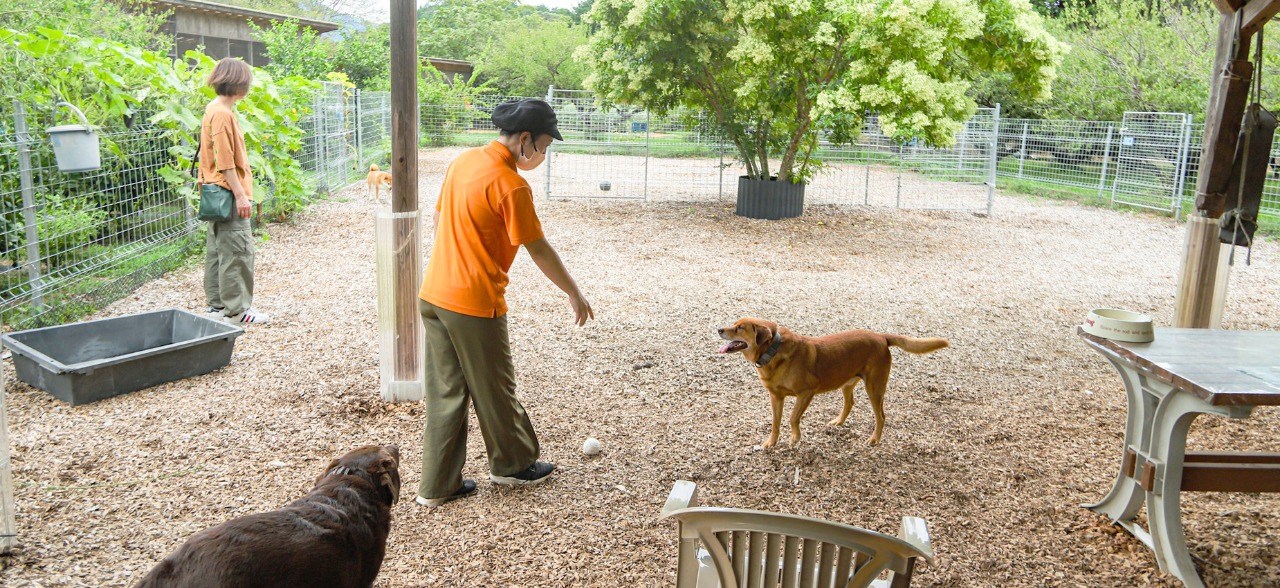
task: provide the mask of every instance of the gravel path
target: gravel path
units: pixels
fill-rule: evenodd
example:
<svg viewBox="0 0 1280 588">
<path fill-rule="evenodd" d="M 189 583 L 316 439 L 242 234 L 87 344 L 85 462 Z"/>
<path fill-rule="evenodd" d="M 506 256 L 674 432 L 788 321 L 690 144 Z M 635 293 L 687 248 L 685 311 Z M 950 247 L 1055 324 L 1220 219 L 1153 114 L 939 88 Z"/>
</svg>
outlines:
<svg viewBox="0 0 1280 588">
<path fill-rule="evenodd" d="M 485 482 L 484 449 L 474 424 L 465 476 L 482 479 L 477 496 L 430 511 L 407 500 L 398 505 L 379 586 L 670 586 L 674 579 L 676 531 L 657 515 L 675 479 L 696 480 L 703 504 L 780 511 L 832 519 L 890 533 L 907 514 L 928 519 L 938 559 L 917 575 L 918 586 L 1175 586 L 1139 542 L 1078 505 L 1102 498 L 1117 466 L 1125 408 L 1121 380 L 1073 331 L 1088 309 L 1103 306 L 1136 309 L 1170 325 L 1183 232 L 1171 219 L 998 196 L 993 217 L 872 207 L 810 207 L 801 219 L 770 222 L 735 217 L 730 203 L 539 202 L 545 229 L 596 310 L 597 321 L 575 329 L 567 301 L 522 253 L 512 272 L 510 327 L 522 397 L 540 434 L 545 457 L 562 468 L 548 484 L 507 491 Z M 269 226 L 259 249 L 257 303 L 278 321 L 249 329 L 238 341 L 231 365 L 217 372 L 74 408 L 9 377 L 6 390 L 21 549 L 0 574 L 0 584 L 13 587 L 128 586 L 193 532 L 242 514 L 275 508 L 305 493 L 328 460 L 360 444 L 399 443 L 407 498 L 416 489 L 421 461 L 422 406 L 379 400 L 372 210 L 360 186 L 308 210 L 290 224 Z M 754 315 L 812 335 L 850 328 L 950 339 L 952 348 L 925 356 L 897 355 L 886 406 L 889 421 L 880 447 L 862 445 L 873 422 L 862 393 L 845 427 L 824 424 L 838 411 L 839 394 L 820 396 L 807 412 L 804 442 L 798 448 L 756 449 L 768 431 L 768 401 L 753 368 L 738 356 L 718 356 L 714 328 Z M 1187 494 L 1183 511 L 1189 542 L 1209 586 L 1280 586 L 1280 496 Z M 1235 267 L 1225 314 L 1228 328 L 1280 330 L 1280 246 L 1264 242 L 1253 251 L 1253 265 Z M 1191 428 L 1190 448 L 1280 451 L 1280 412 L 1260 409 L 1246 422 L 1204 417 Z M 100 314 L 114 316 L 166 307 L 201 308 L 200 268 L 194 264 L 158 279 Z M 434 156 L 422 161 L 423 199 L 432 199 L 445 160 Z M 604 454 L 588 459 L 578 451 L 588 435 L 602 440 Z"/>
</svg>

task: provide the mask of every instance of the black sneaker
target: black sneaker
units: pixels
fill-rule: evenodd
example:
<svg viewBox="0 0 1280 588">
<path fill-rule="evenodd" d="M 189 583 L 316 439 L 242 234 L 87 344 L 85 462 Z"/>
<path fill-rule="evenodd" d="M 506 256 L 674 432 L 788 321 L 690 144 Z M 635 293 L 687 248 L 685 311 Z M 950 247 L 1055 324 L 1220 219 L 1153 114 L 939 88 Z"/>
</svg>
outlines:
<svg viewBox="0 0 1280 588">
<path fill-rule="evenodd" d="M 510 486 L 515 486 L 532 485 L 540 483 L 550 476 L 555 469 L 554 465 L 550 463 L 537 461 L 527 469 L 508 476 L 500 476 L 491 474 L 490 478 L 493 483 Z"/>
<path fill-rule="evenodd" d="M 477 486 L 475 480 L 465 479 L 461 487 L 446 497 L 429 499 L 421 496 L 416 496 L 416 502 L 421 505 L 432 507 L 440 506 L 450 501 L 468 496 L 476 492 Z"/>
</svg>

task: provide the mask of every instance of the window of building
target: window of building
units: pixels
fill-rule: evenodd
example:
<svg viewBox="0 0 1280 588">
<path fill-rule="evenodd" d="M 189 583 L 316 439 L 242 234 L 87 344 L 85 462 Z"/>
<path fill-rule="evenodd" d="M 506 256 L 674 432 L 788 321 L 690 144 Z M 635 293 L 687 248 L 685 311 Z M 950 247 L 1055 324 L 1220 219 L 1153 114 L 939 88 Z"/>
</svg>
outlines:
<svg viewBox="0 0 1280 588">
<path fill-rule="evenodd" d="M 229 57 L 239 58 L 252 65 L 250 50 L 250 42 L 241 40 L 229 40 Z"/>
<path fill-rule="evenodd" d="M 205 47 L 204 53 L 215 60 L 219 60 L 229 56 L 229 40 L 225 38 L 208 36 L 202 36 Z"/>
<path fill-rule="evenodd" d="M 197 50 L 201 42 L 200 36 L 180 33 L 175 35 L 175 52 L 173 57 L 180 58 L 185 55 L 187 51 L 193 50 Z"/>
<path fill-rule="evenodd" d="M 270 62 L 266 49 L 265 44 L 260 42 L 253 42 L 251 50 L 252 52 L 252 58 L 251 65 L 258 67 L 266 67 Z"/>
</svg>

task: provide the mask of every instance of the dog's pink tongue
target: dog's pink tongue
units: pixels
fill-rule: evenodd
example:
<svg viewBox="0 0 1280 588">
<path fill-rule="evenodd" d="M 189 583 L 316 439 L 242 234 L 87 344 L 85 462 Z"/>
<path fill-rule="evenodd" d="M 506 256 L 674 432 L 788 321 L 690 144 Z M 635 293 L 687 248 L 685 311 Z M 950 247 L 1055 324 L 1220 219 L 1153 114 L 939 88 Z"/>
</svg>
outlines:
<svg viewBox="0 0 1280 588">
<path fill-rule="evenodd" d="M 722 354 L 730 352 L 734 342 L 730 342 L 721 347 L 718 352 Z"/>
</svg>

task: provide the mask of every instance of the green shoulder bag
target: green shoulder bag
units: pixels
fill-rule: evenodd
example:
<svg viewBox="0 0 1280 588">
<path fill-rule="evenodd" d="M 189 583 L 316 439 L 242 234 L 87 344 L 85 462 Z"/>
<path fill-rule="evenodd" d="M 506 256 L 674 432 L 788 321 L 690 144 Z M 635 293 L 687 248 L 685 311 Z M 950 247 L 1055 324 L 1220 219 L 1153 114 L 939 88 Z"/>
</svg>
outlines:
<svg viewBox="0 0 1280 588">
<path fill-rule="evenodd" d="M 197 218 L 202 221 L 226 221 L 235 218 L 236 212 L 233 192 L 216 184 L 202 184 L 200 188 L 199 201 L 199 208 Z"/>
<path fill-rule="evenodd" d="M 227 221 L 236 217 L 235 197 L 230 190 L 216 184 L 203 184 L 196 180 L 199 187 L 199 203 L 197 216 L 198 220 L 216 222 Z M 196 134 L 196 151 L 192 161 L 192 173 L 195 175 L 200 149 L 199 145 L 200 133 Z"/>
</svg>

